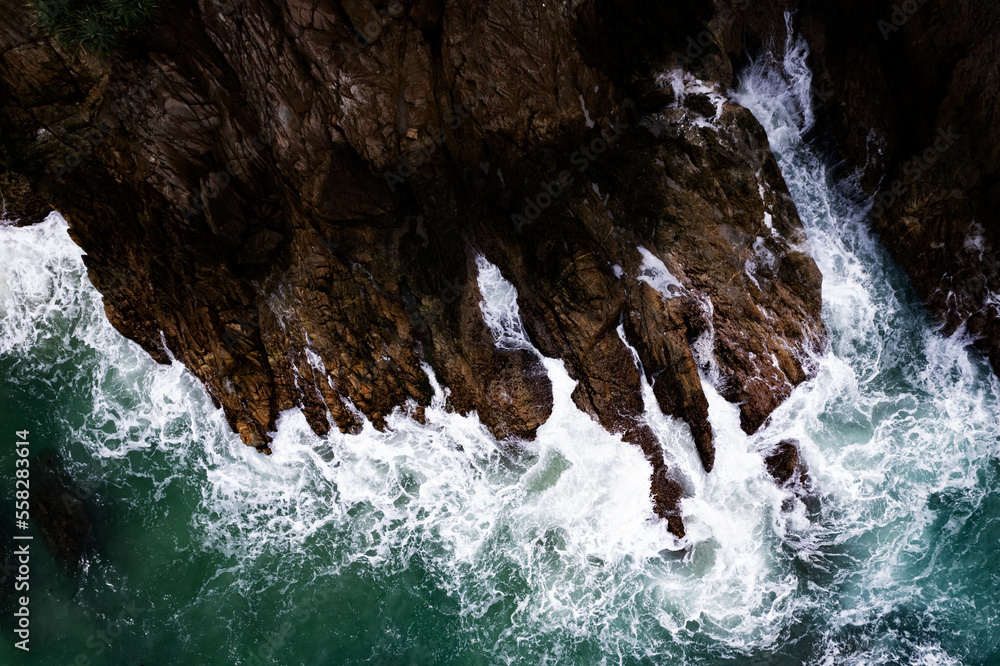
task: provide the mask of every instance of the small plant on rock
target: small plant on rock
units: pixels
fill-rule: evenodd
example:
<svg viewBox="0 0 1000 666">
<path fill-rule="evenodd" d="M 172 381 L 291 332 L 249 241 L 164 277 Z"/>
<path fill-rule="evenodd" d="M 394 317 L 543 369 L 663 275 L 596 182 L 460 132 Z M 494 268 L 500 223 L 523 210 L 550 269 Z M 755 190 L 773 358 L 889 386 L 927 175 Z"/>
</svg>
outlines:
<svg viewBox="0 0 1000 666">
<path fill-rule="evenodd" d="M 128 39 L 137 35 L 140 29 L 152 20 L 157 10 L 157 0 L 31 0 L 39 27 L 63 46 L 75 49 L 80 48 L 95 53 L 101 57 L 106 57 L 123 46 Z"/>
</svg>

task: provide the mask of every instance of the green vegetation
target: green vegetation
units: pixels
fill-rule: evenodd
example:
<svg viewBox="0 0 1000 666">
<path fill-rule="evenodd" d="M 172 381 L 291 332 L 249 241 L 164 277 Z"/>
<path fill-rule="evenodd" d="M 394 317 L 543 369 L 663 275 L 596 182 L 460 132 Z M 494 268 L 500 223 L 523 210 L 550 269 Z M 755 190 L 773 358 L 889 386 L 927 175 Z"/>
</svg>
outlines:
<svg viewBox="0 0 1000 666">
<path fill-rule="evenodd" d="M 36 12 L 38 26 L 62 45 L 71 48 L 81 48 L 104 57 L 121 48 L 129 38 L 135 36 L 142 27 L 150 22 L 157 10 L 157 0 L 30 0 Z"/>
</svg>

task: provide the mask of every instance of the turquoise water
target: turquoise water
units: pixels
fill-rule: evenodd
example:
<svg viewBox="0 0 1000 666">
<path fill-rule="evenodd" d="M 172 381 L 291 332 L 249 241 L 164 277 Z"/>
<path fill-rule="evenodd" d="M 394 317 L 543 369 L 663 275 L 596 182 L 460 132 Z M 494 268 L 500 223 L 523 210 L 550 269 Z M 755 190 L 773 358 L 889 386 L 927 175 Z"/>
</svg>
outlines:
<svg viewBox="0 0 1000 666">
<path fill-rule="evenodd" d="M 85 493 L 95 528 L 93 548 L 78 570 L 57 565 L 38 540 L 32 555 L 32 652 L 14 651 L 10 612 L 2 616 L 1 664 L 455 664 L 1000 664 L 1000 464 L 1000 386 L 963 336 L 941 337 L 865 224 L 867 207 L 842 193 L 800 136 L 809 123 L 808 76 L 800 47 L 782 67 L 750 71 L 736 95 L 764 123 L 809 235 L 810 250 L 824 274 L 824 316 L 832 341 L 828 352 L 812 359 L 817 378 L 799 387 L 763 430 L 750 438 L 740 431 L 738 412 L 709 387 L 710 412 L 719 447 L 715 472 L 703 474 L 686 426 L 649 409 L 648 419 L 664 443 L 664 453 L 695 493 L 682 505 L 689 535 L 678 543 L 651 517 L 647 466 L 639 451 L 602 431 L 568 400 L 573 385 L 558 361 L 545 361 L 556 392 L 553 417 L 523 450 L 498 445 L 476 419 L 445 413 L 441 395 L 424 426 L 396 417 L 391 432 L 317 438 L 297 410 L 283 415 L 269 459 L 240 444 L 201 386 L 178 364 L 159 366 L 112 329 L 59 216 L 31 228 L 0 227 L 0 471 L 13 478 L 15 430 L 30 430 L 33 451 L 57 454 Z M 799 439 L 820 501 L 811 507 L 790 499 L 767 478 L 759 451 L 786 436 Z M 505 345 L 524 346 L 513 291 L 494 267 L 480 261 L 486 321 Z"/>
</svg>

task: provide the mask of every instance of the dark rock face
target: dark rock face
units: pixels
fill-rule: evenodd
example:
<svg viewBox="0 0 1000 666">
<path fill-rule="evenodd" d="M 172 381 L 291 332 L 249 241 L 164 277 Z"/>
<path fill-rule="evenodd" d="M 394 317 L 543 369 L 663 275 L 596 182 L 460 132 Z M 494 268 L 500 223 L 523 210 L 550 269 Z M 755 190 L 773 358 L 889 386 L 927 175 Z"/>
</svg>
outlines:
<svg viewBox="0 0 1000 666">
<path fill-rule="evenodd" d="M 300 406 L 316 433 L 356 430 L 365 416 L 378 427 L 400 406 L 419 419 L 432 394 L 424 363 L 450 391 L 450 406 L 463 414 L 474 410 L 497 437 L 530 439 L 552 411 L 552 386 L 534 353 L 497 347 L 480 311 L 477 258 L 484 255 L 516 288 L 525 330 L 539 352 L 562 360 L 577 383 L 573 401 L 608 429 L 641 447 L 651 463 L 654 509 L 677 535 L 684 533 L 677 506 L 681 494 L 654 434 L 642 420 L 642 381 L 649 381 L 662 410 L 688 421 L 705 470 L 712 470 L 715 453 L 702 376 L 741 408 L 743 429 L 752 433 L 810 371 L 802 359 L 825 344 L 818 269 L 800 250 L 805 236 L 762 129 L 749 112 L 723 98 L 733 72 L 719 47 L 694 63 L 678 63 L 671 54 L 693 36 L 729 28 L 709 2 L 635 3 L 534 1 L 475 4 L 421 0 L 399 7 L 364 1 L 210 0 L 172 5 L 141 47 L 108 63 L 61 51 L 31 32 L 28 11 L 16 3 L 0 6 L 0 117 L 11 130 L 2 141 L 21 171 L 66 215 L 112 323 L 163 363 L 173 354 L 202 380 L 244 442 L 265 452 L 279 411 Z"/>
<path fill-rule="evenodd" d="M 25 226 L 42 221 L 52 210 L 44 199 L 35 191 L 29 181 L 20 174 L 0 169 L 0 224 L 11 222 L 18 225 Z"/>
<path fill-rule="evenodd" d="M 764 457 L 765 467 L 778 486 L 788 493 L 782 504 L 782 511 L 787 512 L 795 510 L 796 506 L 803 506 L 807 516 L 817 516 L 821 508 L 819 495 L 815 491 L 807 467 L 802 457 L 800 446 L 798 440 L 781 440 Z"/>
<path fill-rule="evenodd" d="M 802 461 L 797 441 L 791 440 L 783 440 L 776 445 L 770 454 L 765 457 L 765 465 L 769 473 L 780 486 L 795 485 L 808 485 L 809 481 L 808 474 Z"/>
<path fill-rule="evenodd" d="M 815 75 L 832 83 L 833 99 L 820 110 L 820 121 L 866 193 L 877 193 L 873 217 L 886 247 L 910 277 L 917 292 L 949 334 L 963 325 L 1000 373 L 1000 124 L 996 123 L 1000 94 L 1000 4 L 985 2 L 942 3 L 918 1 L 910 3 L 851 1 L 832 3 L 804 2 L 800 26 L 810 42 Z"/>
</svg>

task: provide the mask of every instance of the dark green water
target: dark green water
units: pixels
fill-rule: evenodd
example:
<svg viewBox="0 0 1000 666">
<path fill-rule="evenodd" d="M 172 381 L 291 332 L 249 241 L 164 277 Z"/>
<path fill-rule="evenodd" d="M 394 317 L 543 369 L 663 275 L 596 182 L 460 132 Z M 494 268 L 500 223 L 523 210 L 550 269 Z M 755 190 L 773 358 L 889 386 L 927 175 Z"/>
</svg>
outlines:
<svg viewBox="0 0 1000 666">
<path fill-rule="evenodd" d="M 711 414 L 719 445 L 718 465 L 710 477 L 701 472 L 687 428 L 652 411 L 648 416 L 675 468 L 682 469 L 695 493 L 683 506 L 689 537 L 677 544 L 650 517 L 647 466 L 638 450 L 605 434 L 568 401 L 572 385 L 559 363 L 547 362 L 557 392 L 554 415 L 535 443 L 516 453 L 499 447 L 477 422 L 432 407 L 426 427 L 398 418 L 391 432 L 317 438 L 297 411 L 283 416 L 271 459 L 256 455 L 231 434 L 202 387 L 178 365 L 160 366 L 110 328 L 61 218 L 27 229 L 0 228 L 0 473 L 13 479 L 15 430 L 29 430 L 33 453 L 57 456 L 73 477 L 92 517 L 95 538 L 82 567 L 57 565 L 34 529 L 31 565 L 31 653 L 15 651 L 8 582 L 4 594 L 0 664 L 619 664 L 1000 664 L 1000 388 L 987 366 L 960 338 L 936 334 L 902 277 L 867 231 L 864 208 L 842 196 L 799 136 L 808 119 L 801 70 L 794 76 L 752 71 L 738 95 L 767 128 L 824 275 L 824 316 L 832 341 L 830 353 L 814 359 L 818 376 L 795 392 L 766 429 L 749 438 L 740 431 L 737 410 L 710 391 Z M 785 436 L 799 438 L 816 487 L 818 506 L 781 508 L 788 498 L 767 479 L 758 450 Z M 498 327 L 517 322 L 513 294 L 497 272 L 486 270 L 479 276 Z M 2 525 L 13 528 L 12 483 L 6 483 Z"/>
</svg>

